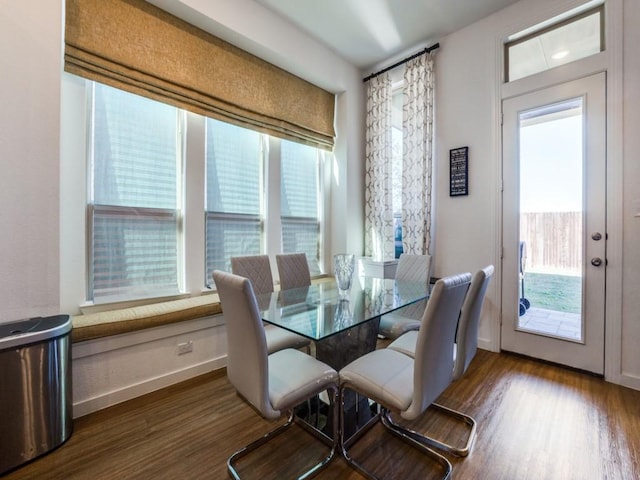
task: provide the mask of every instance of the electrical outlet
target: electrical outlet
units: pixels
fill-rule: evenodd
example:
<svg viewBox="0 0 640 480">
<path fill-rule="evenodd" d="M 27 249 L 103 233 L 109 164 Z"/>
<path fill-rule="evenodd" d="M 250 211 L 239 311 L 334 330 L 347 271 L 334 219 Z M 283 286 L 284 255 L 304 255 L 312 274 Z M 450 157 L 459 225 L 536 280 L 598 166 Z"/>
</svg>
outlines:
<svg viewBox="0 0 640 480">
<path fill-rule="evenodd" d="M 193 350 L 193 341 L 189 340 L 191 341 L 180 343 L 178 344 L 177 349 L 177 355 L 181 355 L 192 352 Z"/>
</svg>

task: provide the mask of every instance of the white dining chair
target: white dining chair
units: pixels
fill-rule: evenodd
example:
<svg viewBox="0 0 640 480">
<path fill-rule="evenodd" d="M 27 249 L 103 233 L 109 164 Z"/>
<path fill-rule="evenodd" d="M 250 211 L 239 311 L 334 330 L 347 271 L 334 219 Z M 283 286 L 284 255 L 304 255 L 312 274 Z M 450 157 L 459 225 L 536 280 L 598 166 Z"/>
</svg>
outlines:
<svg viewBox="0 0 640 480">
<path fill-rule="evenodd" d="M 404 333 L 408 331 L 417 330 L 420 328 L 420 320 L 425 309 L 427 300 L 423 300 L 407 306 L 382 316 L 380 320 L 379 334 L 385 338 L 396 339 Z M 430 271 L 431 255 L 402 254 L 399 258 L 395 276 L 396 281 L 424 282 L 427 286 L 430 281 Z"/>
<path fill-rule="evenodd" d="M 281 290 L 304 287 L 311 285 L 311 276 L 307 258 L 305 253 L 288 253 L 284 254 L 276 254 L 276 260 L 279 276 Z"/>
<path fill-rule="evenodd" d="M 270 263 L 268 255 L 248 255 L 244 256 L 235 256 L 230 258 L 232 273 L 248 278 L 251 281 L 254 292 L 257 295 L 265 293 L 270 293 L 274 291 L 274 285 Z"/>
<path fill-rule="evenodd" d="M 251 284 L 247 278 L 217 270 L 213 274 L 222 305 L 227 333 L 227 377 L 243 399 L 253 406 L 260 415 L 269 420 L 276 420 L 285 412 L 289 412 L 288 421 L 234 453 L 227 461 L 228 472 L 236 479 L 241 478 L 235 466 L 240 459 L 290 428 L 295 423 L 294 407 L 323 392 L 328 392 L 333 421 L 333 440 L 329 454 L 297 478 L 308 478 L 326 466 L 338 451 L 338 413 L 335 408 L 338 379 L 338 373 L 331 367 L 296 349 L 286 349 L 268 354 L 264 330 Z"/>
<path fill-rule="evenodd" d="M 239 256 L 231 258 L 232 273 L 249 279 L 252 285 L 255 294 L 261 294 L 270 293 L 274 291 L 273 279 L 268 255 L 252 255 L 250 256 Z M 274 325 L 265 324 L 265 331 L 268 353 L 272 353 L 276 351 L 288 348 L 308 348 L 310 344 L 310 340 L 300 335 Z"/>
<path fill-rule="evenodd" d="M 341 412 L 344 412 L 344 397 L 346 389 L 353 390 L 377 402 L 381 407 L 380 419 L 383 425 L 402 438 L 418 448 L 440 464 L 444 469 L 443 479 L 450 478 L 452 466 L 446 458 L 430 448 L 429 444 L 422 435 L 409 431 L 393 420 L 392 412 L 399 414 L 405 420 L 416 420 L 452 382 L 453 360 L 451 353 L 453 347 L 457 322 L 461 307 L 470 283 L 471 274 L 465 273 L 444 278 L 437 281 L 423 315 L 416 345 L 416 354 L 413 358 L 391 349 L 379 349 L 360 357 L 340 370 L 340 397 Z M 344 458 L 361 473 L 370 478 L 376 477 L 349 455 L 344 435 L 344 413 L 341 417 L 341 447 Z"/>
<path fill-rule="evenodd" d="M 494 265 L 488 265 L 475 273 L 461 310 L 456 336 L 456 340 L 453 352 L 454 363 L 452 381 L 460 379 L 466 371 L 477 350 L 478 332 L 479 322 L 487 288 L 494 271 Z M 464 447 L 456 447 L 432 438 L 432 445 L 459 456 L 468 456 L 476 434 L 476 421 L 470 416 L 459 411 L 451 409 L 440 404 L 434 403 L 435 408 L 461 420 L 468 425 L 470 430 Z M 394 341 L 387 347 L 411 357 L 415 356 L 418 336 L 418 332 L 411 331 L 404 334 Z"/>
</svg>

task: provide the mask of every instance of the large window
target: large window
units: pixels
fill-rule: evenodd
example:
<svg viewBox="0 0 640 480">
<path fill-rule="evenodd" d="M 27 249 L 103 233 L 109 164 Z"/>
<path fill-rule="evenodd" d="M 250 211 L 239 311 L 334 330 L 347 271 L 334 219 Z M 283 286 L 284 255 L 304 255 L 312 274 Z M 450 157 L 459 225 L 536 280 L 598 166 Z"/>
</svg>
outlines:
<svg viewBox="0 0 640 480">
<path fill-rule="evenodd" d="M 306 254 L 312 276 L 321 274 L 320 261 L 320 194 L 320 152 L 315 148 L 287 141 L 282 141 L 281 148 L 281 216 L 283 253 L 303 252 Z"/>
<path fill-rule="evenodd" d="M 174 294 L 180 291 L 178 262 L 180 249 L 179 234 L 180 226 L 179 183 L 178 113 L 175 108 L 109 87 L 95 83 L 93 93 L 93 119 L 91 133 L 91 185 L 89 205 L 91 223 L 89 299 L 102 302 Z"/>
<path fill-rule="evenodd" d="M 213 288 L 212 273 L 214 269 L 230 270 L 230 257 L 263 253 L 273 255 L 282 252 L 306 252 L 312 276 L 322 274 L 322 160 L 324 153 L 316 148 L 276 138 L 251 130 L 201 116 L 97 83 L 85 82 L 90 94 L 88 214 L 88 283 L 84 300 L 97 304 L 200 293 L 207 288 Z"/>
<path fill-rule="evenodd" d="M 253 131 L 207 118 L 206 133 L 206 284 L 212 283 L 212 271 L 218 269 L 230 271 L 230 260 L 232 256 L 252 255 L 262 253 L 263 210 L 262 206 L 264 197 L 263 178 L 263 154 L 262 149 L 263 135 Z"/>
</svg>

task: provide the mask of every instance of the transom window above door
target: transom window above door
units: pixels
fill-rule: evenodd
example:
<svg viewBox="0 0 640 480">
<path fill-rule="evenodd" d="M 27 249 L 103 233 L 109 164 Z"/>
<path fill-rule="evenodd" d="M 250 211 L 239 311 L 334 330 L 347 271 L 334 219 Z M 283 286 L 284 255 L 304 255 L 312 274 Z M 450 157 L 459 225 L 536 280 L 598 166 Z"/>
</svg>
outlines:
<svg viewBox="0 0 640 480">
<path fill-rule="evenodd" d="M 594 55 L 604 50 L 604 10 L 602 5 L 567 19 L 560 20 L 550 25 L 539 25 L 513 35 L 505 45 L 505 81 L 510 82 L 578 60 Z"/>
</svg>

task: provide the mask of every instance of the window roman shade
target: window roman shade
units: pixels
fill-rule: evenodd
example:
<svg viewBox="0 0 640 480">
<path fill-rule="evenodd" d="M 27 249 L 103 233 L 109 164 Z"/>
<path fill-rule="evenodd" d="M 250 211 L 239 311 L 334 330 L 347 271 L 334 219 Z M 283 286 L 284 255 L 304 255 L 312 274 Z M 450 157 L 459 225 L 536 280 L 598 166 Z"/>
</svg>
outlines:
<svg viewBox="0 0 640 480">
<path fill-rule="evenodd" d="M 332 150 L 334 142 L 334 95 L 179 19 L 172 15 L 142 0 L 66 0 L 65 71 L 217 119 L 287 139 Z"/>
</svg>

